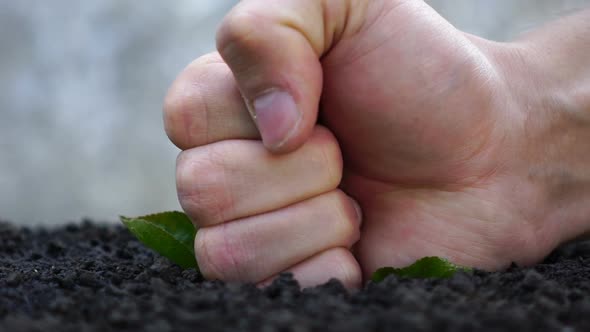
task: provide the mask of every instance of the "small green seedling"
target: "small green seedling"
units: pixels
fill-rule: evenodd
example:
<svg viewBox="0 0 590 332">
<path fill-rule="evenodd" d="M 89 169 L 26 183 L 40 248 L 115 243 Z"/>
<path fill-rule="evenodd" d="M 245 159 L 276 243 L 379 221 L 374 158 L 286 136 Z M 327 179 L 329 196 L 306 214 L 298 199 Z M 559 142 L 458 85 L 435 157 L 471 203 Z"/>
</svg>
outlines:
<svg viewBox="0 0 590 332">
<path fill-rule="evenodd" d="M 194 253 L 194 239 L 197 230 L 185 213 L 173 211 L 132 218 L 120 217 L 123 223 L 142 243 L 184 268 L 198 268 Z M 448 278 L 458 271 L 470 271 L 469 268 L 461 267 L 453 264 L 444 259 L 436 257 L 426 257 L 405 268 L 398 268 L 386 267 L 378 269 L 372 276 L 373 282 L 380 282 L 390 274 L 394 274 L 401 277 L 418 278 Z"/>
<path fill-rule="evenodd" d="M 418 278 L 449 278 L 459 271 L 463 271 L 467 272 L 472 270 L 469 268 L 458 266 L 442 258 L 436 257 L 425 257 L 418 260 L 412 265 L 402 268 L 384 267 L 377 270 L 372 276 L 372 281 L 379 282 L 383 280 L 388 276 L 392 274 L 399 276 L 397 277 Z"/>
<path fill-rule="evenodd" d="M 196 230 L 189 218 L 183 212 L 172 211 L 133 218 L 129 218 L 121 216 L 120 218 L 124 225 L 144 244 L 160 254 L 166 257 L 183 268 L 198 268 L 194 253 L 194 241 Z"/>
</svg>

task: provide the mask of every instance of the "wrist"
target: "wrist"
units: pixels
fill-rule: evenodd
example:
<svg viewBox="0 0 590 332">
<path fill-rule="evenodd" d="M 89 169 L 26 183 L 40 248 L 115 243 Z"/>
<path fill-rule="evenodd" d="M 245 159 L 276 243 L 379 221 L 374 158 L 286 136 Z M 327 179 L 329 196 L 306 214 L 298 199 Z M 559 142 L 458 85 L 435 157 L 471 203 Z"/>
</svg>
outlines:
<svg viewBox="0 0 590 332">
<path fill-rule="evenodd" d="M 519 113 L 521 119 L 519 139 L 523 142 L 516 157 L 521 160 L 521 174 L 537 193 L 533 209 L 537 211 L 535 217 L 545 219 L 548 224 L 554 225 L 553 229 L 558 230 L 563 242 L 587 231 L 590 220 L 590 93 L 589 80 L 579 78 L 574 75 L 564 76 L 563 73 L 575 70 L 567 67 L 567 55 L 559 60 L 542 51 L 543 44 L 534 40 L 526 40 L 502 45 L 498 57 L 500 61 L 507 88 L 512 98 L 514 111 Z"/>
</svg>

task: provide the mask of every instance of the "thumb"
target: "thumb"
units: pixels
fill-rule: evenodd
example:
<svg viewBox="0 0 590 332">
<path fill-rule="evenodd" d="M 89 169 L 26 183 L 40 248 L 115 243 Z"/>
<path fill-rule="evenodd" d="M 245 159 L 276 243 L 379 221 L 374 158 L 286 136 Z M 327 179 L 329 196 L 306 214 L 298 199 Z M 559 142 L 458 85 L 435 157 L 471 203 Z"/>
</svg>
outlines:
<svg viewBox="0 0 590 332">
<path fill-rule="evenodd" d="M 279 1 L 257 0 L 246 0 L 239 3 L 224 19 L 217 33 L 217 47 L 220 54 L 232 71 L 249 110 L 259 129 L 264 145 L 271 151 L 277 153 L 289 152 L 301 146 L 310 135 L 316 122 L 322 86 L 322 69 L 319 58 L 348 30 L 349 14 L 362 15 L 362 11 L 355 7 L 364 7 L 367 1 L 349 0 L 336 1 L 326 0 L 283 0 Z"/>
</svg>

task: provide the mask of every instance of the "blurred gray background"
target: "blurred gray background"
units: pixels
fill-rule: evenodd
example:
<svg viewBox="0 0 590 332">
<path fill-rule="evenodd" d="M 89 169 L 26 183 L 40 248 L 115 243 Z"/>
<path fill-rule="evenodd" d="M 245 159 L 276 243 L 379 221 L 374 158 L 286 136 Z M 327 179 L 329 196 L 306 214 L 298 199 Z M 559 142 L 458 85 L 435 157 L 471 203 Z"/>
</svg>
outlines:
<svg viewBox="0 0 590 332">
<path fill-rule="evenodd" d="M 0 0 L 0 219 L 31 225 L 64 223 L 86 217 L 103 221 L 116 221 L 118 215 L 137 215 L 179 208 L 175 191 L 174 169 L 177 150 L 167 139 L 162 126 L 161 109 L 166 90 L 177 74 L 193 59 L 214 49 L 215 30 L 222 17 L 238 1 L 234 0 L 177 0 L 172 2 L 148 0 L 88 0 L 16 1 Z M 507 40 L 550 19 L 590 5 L 590 0 L 431 0 L 430 4 L 460 29 L 495 40 Z"/>
</svg>

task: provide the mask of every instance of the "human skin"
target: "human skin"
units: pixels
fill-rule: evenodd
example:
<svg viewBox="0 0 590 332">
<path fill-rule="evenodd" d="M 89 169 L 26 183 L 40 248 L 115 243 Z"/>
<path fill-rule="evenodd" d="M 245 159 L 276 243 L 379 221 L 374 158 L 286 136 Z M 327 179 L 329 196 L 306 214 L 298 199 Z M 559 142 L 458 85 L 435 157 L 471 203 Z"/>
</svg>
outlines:
<svg viewBox="0 0 590 332">
<path fill-rule="evenodd" d="M 507 43 L 492 42 L 457 30 L 422 1 L 416 0 L 286 0 L 280 1 L 248 0 L 240 2 L 225 18 L 217 33 L 217 52 L 198 58 L 181 73 L 167 95 L 164 110 L 165 129 L 170 139 L 182 150 L 177 162 L 177 185 L 180 204 L 200 229 L 195 240 L 196 259 L 206 278 L 254 282 L 265 285 L 280 272 L 291 271 L 305 288 L 339 277 L 347 287 L 359 287 L 378 267 L 407 265 L 424 256 L 441 256 L 457 264 L 498 271 L 513 262 L 523 266 L 536 263 L 558 245 L 590 231 L 590 16 L 589 10 L 555 22 Z"/>
</svg>

